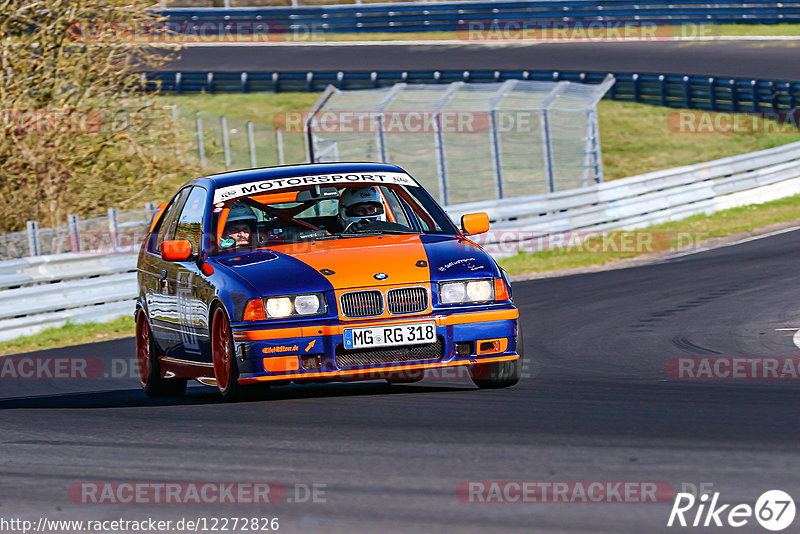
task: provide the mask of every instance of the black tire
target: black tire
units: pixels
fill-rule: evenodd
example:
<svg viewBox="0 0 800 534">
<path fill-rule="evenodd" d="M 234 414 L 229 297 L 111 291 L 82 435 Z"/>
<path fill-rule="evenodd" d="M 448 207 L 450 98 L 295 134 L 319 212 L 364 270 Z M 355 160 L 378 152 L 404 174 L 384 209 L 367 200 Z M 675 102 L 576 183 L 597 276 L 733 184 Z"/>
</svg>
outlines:
<svg viewBox="0 0 800 534">
<path fill-rule="evenodd" d="M 519 356 L 517 360 L 510 361 L 496 362 L 485 364 L 477 364 L 471 367 L 470 371 L 471 379 L 476 386 L 481 389 L 494 389 L 510 387 L 518 383 L 522 373 L 524 348 L 522 330 L 518 323 L 517 345 L 517 349 Z"/>
<path fill-rule="evenodd" d="M 238 364 L 233 349 L 232 335 L 229 320 L 223 308 L 219 305 L 213 312 L 211 325 L 212 337 L 211 342 L 214 371 L 218 389 L 224 400 L 231 402 L 237 402 L 245 398 L 247 388 L 238 383 L 239 375 Z"/>
<path fill-rule="evenodd" d="M 153 338 L 145 312 L 139 308 L 136 317 L 136 353 L 140 383 L 145 393 L 151 397 L 179 397 L 185 393 L 187 385 L 187 379 L 166 379 L 162 377 L 157 346 Z"/>
</svg>

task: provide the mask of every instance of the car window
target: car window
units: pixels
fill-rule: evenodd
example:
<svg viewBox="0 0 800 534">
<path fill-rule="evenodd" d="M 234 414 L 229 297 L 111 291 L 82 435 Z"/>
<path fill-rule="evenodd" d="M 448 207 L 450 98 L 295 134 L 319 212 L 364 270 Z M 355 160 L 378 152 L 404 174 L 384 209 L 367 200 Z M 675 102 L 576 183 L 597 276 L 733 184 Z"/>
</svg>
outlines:
<svg viewBox="0 0 800 534">
<path fill-rule="evenodd" d="M 200 251 L 203 230 L 203 219 L 207 196 L 207 192 L 203 187 L 196 187 L 192 188 L 185 202 L 177 223 L 174 239 L 179 240 L 189 240 L 194 254 Z"/>
<path fill-rule="evenodd" d="M 394 217 L 396 222 L 410 229 L 414 229 L 414 225 L 410 222 L 403 205 L 403 201 L 399 199 L 396 193 L 387 187 L 381 187 L 381 189 L 388 205 L 388 210 L 390 210 Z"/>
<path fill-rule="evenodd" d="M 235 198 L 216 204 L 212 229 L 216 236 L 214 255 L 244 248 L 256 248 L 323 239 L 347 239 L 366 235 L 432 233 L 456 235 L 458 231 L 444 212 L 420 187 L 393 184 L 374 186 L 370 197 L 369 186 L 359 185 L 337 187 L 333 197 L 298 202 L 298 193 L 308 188 L 265 193 L 261 192 Z"/>
<path fill-rule="evenodd" d="M 174 234 L 177 223 L 178 215 L 189 193 L 189 188 L 185 188 L 175 196 L 162 217 L 157 230 L 157 235 L 153 251 L 157 253 L 161 252 L 161 245 L 164 240 L 171 240 Z"/>
</svg>

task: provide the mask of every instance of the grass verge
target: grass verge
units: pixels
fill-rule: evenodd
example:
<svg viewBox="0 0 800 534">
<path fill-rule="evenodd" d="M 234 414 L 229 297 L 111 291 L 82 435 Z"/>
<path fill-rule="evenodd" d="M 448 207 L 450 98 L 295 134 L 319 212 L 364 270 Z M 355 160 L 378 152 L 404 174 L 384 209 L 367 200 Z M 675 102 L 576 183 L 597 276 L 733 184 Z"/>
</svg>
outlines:
<svg viewBox="0 0 800 534">
<path fill-rule="evenodd" d="M 36 334 L 22 337 L 9 341 L 4 342 L 0 348 L 0 355 L 4 355 L 36 351 L 121 338 L 134 336 L 135 330 L 135 324 L 131 317 L 125 317 L 102 323 L 92 323 L 68 324 L 59 328 L 50 328 Z"/>
<path fill-rule="evenodd" d="M 641 230 L 626 232 L 610 232 L 606 237 L 579 242 L 570 246 L 531 253 L 525 252 L 500 260 L 500 265 L 513 275 L 604 265 L 622 260 L 676 250 L 699 249 L 712 239 L 736 235 L 744 236 L 757 233 L 757 229 L 781 223 L 788 223 L 800 219 L 800 194 L 760 204 L 745 206 L 721 211 L 711 215 L 698 215 L 681 220 L 652 226 Z"/>
</svg>

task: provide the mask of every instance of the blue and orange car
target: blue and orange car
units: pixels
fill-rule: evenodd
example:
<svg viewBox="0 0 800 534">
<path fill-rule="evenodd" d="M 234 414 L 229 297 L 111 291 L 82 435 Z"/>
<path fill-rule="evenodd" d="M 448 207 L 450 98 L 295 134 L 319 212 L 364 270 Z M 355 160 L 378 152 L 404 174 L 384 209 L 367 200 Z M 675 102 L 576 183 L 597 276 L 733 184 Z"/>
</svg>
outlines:
<svg viewBox="0 0 800 534">
<path fill-rule="evenodd" d="M 483 213 L 464 215 L 458 228 L 425 189 L 399 166 L 369 163 L 333 163 L 285 166 L 232 172 L 195 179 L 181 188 L 156 214 L 138 256 L 138 294 L 135 319 L 139 378 L 146 393 L 152 396 L 183 395 L 189 378 L 219 389 L 224 399 L 237 399 L 255 385 L 384 379 L 395 383 L 419 381 L 426 370 L 465 365 L 478 388 L 510 387 L 519 381 L 522 365 L 522 335 L 508 277 L 490 255 L 468 237 L 488 230 L 489 218 Z"/>
</svg>

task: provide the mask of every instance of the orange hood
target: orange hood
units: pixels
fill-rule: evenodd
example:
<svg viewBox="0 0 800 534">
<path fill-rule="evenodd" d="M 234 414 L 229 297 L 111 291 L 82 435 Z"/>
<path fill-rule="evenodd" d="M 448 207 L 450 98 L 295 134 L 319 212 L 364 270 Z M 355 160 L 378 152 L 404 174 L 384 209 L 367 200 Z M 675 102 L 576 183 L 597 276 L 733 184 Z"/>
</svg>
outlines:
<svg viewBox="0 0 800 534">
<path fill-rule="evenodd" d="M 288 255 L 306 264 L 325 275 L 335 289 L 344 289 L 429 282 L 431 276 L 425 249 L 418 235 L 386 235 L 343 239 L 334 239 L 270 247 L 274 251 Z M 387 275 L 382 281 L 379 273 Z"/>
</svg>

